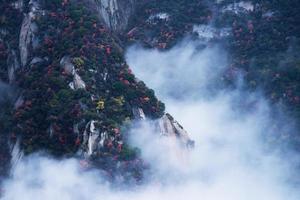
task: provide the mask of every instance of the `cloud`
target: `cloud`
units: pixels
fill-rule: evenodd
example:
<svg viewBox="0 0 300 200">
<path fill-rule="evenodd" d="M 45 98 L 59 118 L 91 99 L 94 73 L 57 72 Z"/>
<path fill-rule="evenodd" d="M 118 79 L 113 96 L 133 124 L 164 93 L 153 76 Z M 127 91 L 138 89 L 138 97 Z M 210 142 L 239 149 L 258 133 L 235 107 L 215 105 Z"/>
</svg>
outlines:
<svg viewBox="0 0 300 200">
<path fill-rule="evenodd" d="M 129 48 L 127 55 L 127 60 L 130 66 L 134 68 L 134 73 L 137 74 L 140 79 L 144 81 L 158 93 L 160 97 L 164 99 L 173 98 L 186 98 L 191 99 L 191 97 L 198 96 L 205 91 L 207 92 L 207 88 L 218 79 L 225 68 L 226 68 L 227 60 L 226 52 L 217 45 L 212 46 L 209 48 L 205 48 L 205 44 L 200 41 L 185 40 L 176 47 L 166 52 L 161 52 L 157 50 L 148 50 L 142 49 L 137 46 Z"/>
<path fill-rule="evenodd" d="M 165 168 L 159 165 L 167 165 L 168 170 L 171 171 L 178 172 L 177 164 L 183 164 L 185 183 L 181 189 L 195 189 L 193 195 L 185 194 L 189 199 L 197 199 L 204 194 L 208 195 L 201 199 L 230 199 L 234 200 L 257 199 L 286 199 L 287 194 L 291 199 L 299 197 L 299 193 L 295 191 L 288 183 L 295 174 L 295 163 L 291 164 L 292 160 L 299 159 L 291 152 L 283 154 L 279 142 L 285 142 L 282 138 L 285 134 L 294 131 L 289 122 L 292 121 L 279 111 L 277 116 L 273 116 L 275 108 L 270 105 L 259 92 L 251 93 L 244 91 L 239 86 L 236 90 L 217 89 L 221 75 L 227 65 L 226 52 L 218 45 L 208 45 L 199 50 L 199 43 L 182 41 L 182 43 L 169 51 L 163 52 L 156 50 L 147 50 L 136 47 L 130 48 L 127 54 L 127 60 L 138 78 L 142 79 L 148 86 L 154 89 L 159 97 L 165 101 L 168 110 L 185 128 L 196 142 L 195 150 L 189 152 L 188 161 L 179 161 L 172 164 L 172 159 L 164 159 L 165 153 L 175 153 L 171 147 L 168 152 L 157 145 L 155 140 L 147 139 L 139 147 L 143 149 L 149 148 L 150 152 L 144 151 L 145 159 L 154 158 L 152 162 L 159 166 L 157 170 Z M 157 163 L 160 157 L 162 162 Z M 164 180 L 171 177 L 163 177 Z"/>
<path fill-rule="evenodd" d="M 130 134 L 130 141 L 133 146 L 139 147 L 142 151 L 142 156 L 151 166 L 152 171 L 147 174 L 147 182 L 143 185 L 125 189 L 116 188 L 109 184 L 98 170 L 83 171 L 78 164 L 78 160 L 70 159 L 59 161 L 35 155 L 22 161 L 12 173 L 12 177 L 4 183 L 4 200 L 18 199 L 27 200 L 38 199 L 50 200 L 57 199 L 71 200 L 82 199 L 109 200 L 161 200 L 165 199 L 180 200 L 184 199 L 197 200 L 287 200 L 299 200 L 299 187 L 291 182 L 296 179 L 294 165 L 291 161 L 297 159 L 291 152 L 281 153 L 279 146 L 273 146 L 280 133 L 292 131 L 292 127 L 282 124 L 288 124 L 288 120 L 284 115 L 272 116 L 273 109 L 260 93 L 248 93 L 239 88 L 234 90 L 218 89 L 217 85 L 227 64 L 226 51 L 217 45 L 206 46 L 200 42 L 184 41 L 169 51 L 161 52 L 157 50 L 146 50 L 136 46 L 129 49 L 126 56 L 129 64 L 137 76 L 157 92 L 158 97 L 164 100 L 168 111 L 184 126 L 196 143 L 195 149 L 191 150 L 180 149 L 173 138 L 162 137 L 157 134 L 152 122 L 147 121 L 133 125 Z"/>
<path fill-rule="evenodd" d="M 78 161 L 74 159 L 59 161 L 52 159 L 35 155 L 23 161 L 16 167 L 13 173 L 12 178 L 5 183 L 4 191 L 5 193 L 3 199 L 21 199 L 25 200 L 40 199 L 50 200 L 57 199 L 71 200 L 88 199 L 96 199 L 96 194 L 98 199 L 103 197 L 109 188 L 102 182 L 101 175 L 97 171 L 85 172 L 81 169 Z"/>
</svg>

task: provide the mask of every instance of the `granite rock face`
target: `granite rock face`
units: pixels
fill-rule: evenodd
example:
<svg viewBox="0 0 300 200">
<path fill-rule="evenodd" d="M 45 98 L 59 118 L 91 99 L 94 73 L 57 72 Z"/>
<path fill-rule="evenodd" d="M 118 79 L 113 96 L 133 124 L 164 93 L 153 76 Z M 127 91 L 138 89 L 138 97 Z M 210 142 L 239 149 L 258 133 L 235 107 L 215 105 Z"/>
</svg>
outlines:
<svg viewBox="0 0 300 200">
<path fill-rule="evenodd" d="M 31 52 L 34 48 L 35 47 L 37 42 L 36 33 L 38 30 L 37 24 L 34 21 L 37 15 L 41 10 L 40 9 L 39 1 L 33 1 L 33 0 L 29 2 L 30 12 L 25 14 L 25 16 L 23 20 L 20 32 L 19 41 L 19 46 L 20 56 L 21 66 L 24 67 L 27 63 Z"/>
<path fill-rule="evenodd" d="M 130 16 L 133 14 L 135 8 L 136 2 L 136 0 L 94 0 L 98 11 L 101 18 L 106 25 L 108 27 L 112 30 L 118 32 L 125 30 L 128 24 Z"/>
</svg>

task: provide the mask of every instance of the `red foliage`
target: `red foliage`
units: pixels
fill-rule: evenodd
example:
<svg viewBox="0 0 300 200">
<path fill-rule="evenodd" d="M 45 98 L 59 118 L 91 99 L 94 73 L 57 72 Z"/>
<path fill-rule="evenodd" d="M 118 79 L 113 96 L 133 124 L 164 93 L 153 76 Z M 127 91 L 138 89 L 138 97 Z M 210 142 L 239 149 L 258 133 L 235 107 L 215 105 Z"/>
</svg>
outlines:
<svg viewBox="0 0 300 200">
<path fill-rule="evenodd" d="M 63 136 L 59 136 L 59 142 L 64 145 L 65 144 L 65 140 Z"/>
<path fill-rule="evenodd" d="M 122 80 L 122 82 L 126 85 L 130 85 L 130 82 L 127 80 Z"/>
<path fill-rule="evenodd" d="M 25 107 L 31 107 L 32 105 L 32 101 L 29 100 L 25 102 Z"/>
<path fill-rule="evenodd" d="M 122 147 L 123 145 L 122 144 L 118 144 L 117 149 L 119 153 L 122 151 Z"/>
<path fill-rule="evenodd" d="M 75 142 L 75 145 L 78 146 L 81 144 L 81 141 L 78 137 Z"/>
<path fill-rule="evenodd" d="M 107 146 L 110 150 L 113 146 L 113 145 L 112 141 L 108 141 Z"/>
<path fill-rule="evenodd" d="M 120 129 L 118 128 L 114 128 L 113 130 L 116 135 L 120 134 Z"/>
<path fill-rule="evenodd" d="M 112 48 L 108 47 L 106 48 L 106 52 L 108 55 L 111 54 L 111 49 Z"/>
</svg>

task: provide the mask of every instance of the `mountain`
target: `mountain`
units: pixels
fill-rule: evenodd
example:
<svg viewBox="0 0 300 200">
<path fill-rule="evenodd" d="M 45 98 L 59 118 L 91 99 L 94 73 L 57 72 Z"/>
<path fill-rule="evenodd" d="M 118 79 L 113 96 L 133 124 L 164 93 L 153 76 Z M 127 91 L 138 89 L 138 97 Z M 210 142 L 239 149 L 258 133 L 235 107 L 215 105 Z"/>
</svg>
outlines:
<svg viewBox="0 0 300 200">
<path fill-rule="evenodd" d="M 156 97 L 155 92 L 147 87 L 143 81 L 137 79 L 125 61 L 124 52 L 129 45 L 137 43 L 146 48 L 155 48 L 166 52 L 185 37 L 205 41 L 205 45 L 219 41 L 230 53 L 230 64 L 219 81 L 220 87 L 236 87 L 237 76 L 241 74 L 246 78 L 245 90 L 262 90 L 272 104 L 286 108 L 284 109 L 298 121 L 300 104 L 299 71 L 299 12 L 300 4 L 297 0 L 243 1 L 219 0 L 215 1 L 183 0 L 19 0 L 2 0 L 0 4 L 0 64 L 1 94 L 9 92 L 1 101 L 0 124 L 0 159 L 2 163 L 0 173 L 5 176 L 9 169 L 20 157 L 43 151 L 55 157 L 78 157 L 83 160 L 84 166 L 94 166 L 105 170 L 113 175 L 128 172 L 128 176 L 137 181 L 142 179 L 143 170 L 147 167 L 140 158 L 138 149 L 131 147 L 127 142 L 129 126 L 135 121 L 154 120 L 158 134 L 176 137 L 183 146 L 189 148 L 195 145 L 184 129 L 171 115 L 166 113 L 164 104 Z M 299 133 L 290 133 L 290 142 L 297 144 Z"/>
<path fill-rule="evenodd" d="M 57 157 L 68 157 L 77 156 L 105 170 L 115 169 L 116 174 L 127 170 L 135 180 L 140 180 L 142 173 L 138 149 L 130 147 L 126 142 L 127 127 L 133 120 L 144 120 L 149 119 L 156 120 L 158 133 L 162 135 L 174 135 L 187 147 L 193 144 L 184 130 L 170 115 L 164 112 L 164 104 L 157 99 L 153 90 L 149 89 L 144 83 L 136 78 L 124 59 L 124 42 L 117 36 L 124 31 L 135 6 L 135 1 L 44 1 L 35 0 L 31 1 L 1 2 L 1 80 L 15 87 L 17 91 L 15 95 L 4 102 L 8 105 L 1 117 L 1 134 L 2 152 L 1 163 L 7 163 L 2 168 L 3 175 L 9 166 L 10 159 L 12 166 L 21 156 L 43 151 Z"/>
</svg>

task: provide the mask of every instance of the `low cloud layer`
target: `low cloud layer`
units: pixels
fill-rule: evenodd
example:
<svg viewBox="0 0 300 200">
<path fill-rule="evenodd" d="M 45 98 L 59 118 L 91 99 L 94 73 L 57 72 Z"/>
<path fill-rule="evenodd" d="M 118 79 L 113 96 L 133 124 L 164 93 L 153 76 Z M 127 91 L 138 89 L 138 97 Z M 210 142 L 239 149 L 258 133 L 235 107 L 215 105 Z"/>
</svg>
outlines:
<svg viewBox="0 0 300 200">
<path fill-rule="evenodd" d="M 128 50 L 127 59 L 134 72 L 151 87 L 157 92 L 158 96 L 166 102 L 167 109 L 185 128 L 196 142 L 196 148 L 189 154 L 187 162 L 176 162 L 180 163 L 186 163 L 185 170 L 186 182 L 182 188 L 188 190 L 194 188 L 194 193 L 184 194 L 191 199 L 196 199 L 200 198 L 210 200 L 215 199 L 234 200 L 257 199 L 286 199 L 287 195 L 291 199 L 299 199 L 299 193 L 294 189 L 298 187 L 289 183 L 294 176 L 293 172 L 297 158 L 291 153 L 283 155 L 280 146 L 275 146 L 276 141 L 281 141 L 285 134 L 294 130 L 289 125 L 289 119 L 282 115 L 272 116 L 272 108 L 259 93 L 248 93 L 240 89 L 232 90 L 219 90 L 213 93 L 209 92 L 217 85 L 221 78 L 221 74 L 226 66 L 226 55 L 220 46 L 212 45 L 199 50 L 199 43 L 184 42 L 168 52 L 160 52 L 156 50 L 145 50 L 134 47 Z M 156 158 L 167 151 L 157 148 L 153 148 L 149 155 Z M 166 78 L 168 74 L 176 74 L 172 77 Z M 173 161 L 163 162 L 169 165 Z M 139 146 L 143 149 L 143 143 Z M 147 146 L 151 149 L 151 144 Z"/>
<path fill-rule="evenodd" d="M 197 200 L 287 200 L 299 200 L 299 187 L 292 182 L 295 177 L 294 165 L 291 161 L 297 158 L 291 153 L 283 153 L 275 145 L 278 138 L 277 133 L 283 133 L 292 131 L 292 127 L 280 125 L 288 121 L 284 116 L 272 117 L 272 109 L 260 94 L 244 92 L 240 89 L 211 91 L 218 83 L 227 64 L 226 53 L 219 45 L 205 46 L 199 42 L 185 41 L 168 51 L 146 50 L 139 47 L 131 47 L 127 53 L 127 61 L 137 76 L 157 92 L 158 97 L 166 103 L 167 110 L 181 123 L 195 141 L 196 145 L 194 150 L 183 150 L 178 147 L 174 139 L 161 137 L 156 133 L 150 122 L 144 122 L 133 127 L 131 133 L 131 145 L 141 148 L 143 158 L 152 165 L 152 171 L 149 175 L 149 182 L 142 186 L 127 190 L 112 188 L 102 177 L 100 172 L 94 171 L 86 172 L 81 170 L 77 160 L 56 161 L 38 156 L 34 156 L 23 161 L 19 164 L 12 174 L 12 178 L 5 183 L 3 200 L 17 199 L 27 200 L 38 199 L 51 200 L 56 199 L 73 200 L 82 199 L 109 200 L 120 199 L 129 200 L 160 200 L 167 199 L 180 200 L 184 199 Z M 280 126 L 275 126 L 277 122 Z"/>
</svg>

